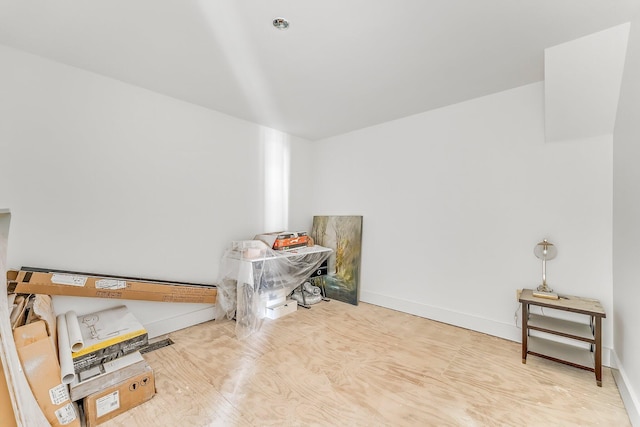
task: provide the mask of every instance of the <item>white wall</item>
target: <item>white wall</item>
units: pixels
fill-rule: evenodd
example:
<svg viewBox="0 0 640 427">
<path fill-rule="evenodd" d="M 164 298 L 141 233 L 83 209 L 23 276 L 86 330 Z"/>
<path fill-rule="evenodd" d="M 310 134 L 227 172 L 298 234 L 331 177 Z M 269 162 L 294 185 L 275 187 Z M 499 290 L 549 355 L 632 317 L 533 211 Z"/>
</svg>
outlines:
<svg viewBox="0 0 640 427">
<path fill-rule="evenodd" d="M 612 313 L 611 245 L 612 189 L 612 137 L 608 136 L 568 143 L 544 144 L 543 83 L 538 83 L 394 121 L 321 141 L 314 146 L 314 214 L 360 214 L 364 216 L 361 300 L 516 340 L 520 340 L 520 331 L 514 325 L 517 288 L 533 288 L 541 282 L 541 263 L 533 254 L 534 245 L 545 237 L 558 246 L 558 257 L 547 265 L 548 283 L 559 292 L 601 299 L 607 313 Z M 612 347 L 612 321 L 605 321 L 603 345 Z"/>
<path fill-rule="evenodd" d="M 614 302 L 616 309 L 613 319 L 615 333 L 614 346 L 620 369 L 618 383 L 628 411 L 634 425 L 640 425 L 640 335 L 638 331 L 640 324 L 640 311 L 638 305 L 640 298 L 640 196 L 638 191 L 640 183 L 640 123 L 638 119 L 640 111 L 640 25 L 640 15 L 631 24 L 627 55 L 614 136 L 613 239 L 613 256 Z"/>
<path fill-rule="evenodd" d="M 569 140 L 597 135 L 611 135 L 613 132 L 627 46 L 629 23 L 617 26 L 545 49 L 544 54 L 545 114 L 545 134 L 547 142 Z"/>
<path fill-rule="evenodd" d="M 0 208 L 0 242 L 3 242 L 4 246 L 8 240 L 9 232 L 10 217 L 10 213 L 9 209 L 4 208 Z M 2 246 L 2 254 L 6 254 L 7 247 Z M 0 261 L 4 264 L 7 261 L 5 260 Z"/>
<path fill-rule="evenodd" d="M 309 142 L 133 86 L 8 48 L 0 45 L 0 205 L 12 210 L 12 232 L 10 238 L 9 267 L 33 266 L 202 283 L 215 283 L 222 252 L 232 240 L 248 239 L 265 230 L 265 202 L 276 195 L 264 195 L 264 176 L 272 166 L 264 163 L 265 144 L 275 135 L 284 148 L 292 146 L 289 155 L 294 165 L 306 164 Z M 200 310 L 208 317 L 211 306 L 187 304 L 157 304 L 131 302 L 141 320 L 167 318 Z M 310 213 L 305 179 L 301 179 L 288 196 L 290 212 L 276 212 L 276 220 Z M 76 305 L 83 312 L 108 303 L 104 301 L 69 298 L 63 304 L 56 298 L 56 309 Z M 288 228 L 286 221 L 281 219 L 281 228 Z"/>
</svg>

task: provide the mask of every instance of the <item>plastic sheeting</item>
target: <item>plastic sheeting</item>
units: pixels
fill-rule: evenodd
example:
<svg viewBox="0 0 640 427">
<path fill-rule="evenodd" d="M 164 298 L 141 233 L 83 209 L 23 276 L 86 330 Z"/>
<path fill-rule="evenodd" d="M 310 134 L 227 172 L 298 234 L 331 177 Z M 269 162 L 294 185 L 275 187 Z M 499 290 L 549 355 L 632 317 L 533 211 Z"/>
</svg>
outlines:
<svg viewBox="0 0 640 427">
<path fill-rule="evenodd" d="M 259 240 L 233 242 L 222 258 L 216 305 L 216 319 L 236 319 L 236 336 L 242 339 L 259 329 L 265 316 L 265 309 L 267 305 L 282 301 L 309 278 L 331 254 L 331 249 L 319 246 L 310 246 L 287 251 L 275 251 Z"/>
</svg>

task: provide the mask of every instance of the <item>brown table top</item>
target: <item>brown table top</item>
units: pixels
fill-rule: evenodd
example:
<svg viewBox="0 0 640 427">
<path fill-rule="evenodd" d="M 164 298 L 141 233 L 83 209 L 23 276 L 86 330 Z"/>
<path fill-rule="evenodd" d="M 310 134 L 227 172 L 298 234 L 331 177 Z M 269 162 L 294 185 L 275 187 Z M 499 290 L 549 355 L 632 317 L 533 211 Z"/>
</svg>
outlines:
<svg viewBox="0 0 640 427">
<path fill-rule="evenodd" d="M 553 299 L 543 298 L 533 296 L 533 290 L 529 289 L 523 289 L 518 302 L 525 303 L 579 313 L 605 318 L 606 314 L 599 300 L 567 295 L 558 294 L 560 298 L 556 300 Z"/>
</svg>

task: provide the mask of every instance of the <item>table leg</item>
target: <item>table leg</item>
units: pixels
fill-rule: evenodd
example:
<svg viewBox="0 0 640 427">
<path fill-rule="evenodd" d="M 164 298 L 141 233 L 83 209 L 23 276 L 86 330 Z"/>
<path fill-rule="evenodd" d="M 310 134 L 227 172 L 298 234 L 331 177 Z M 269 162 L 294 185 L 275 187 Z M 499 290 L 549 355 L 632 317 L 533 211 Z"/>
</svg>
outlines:
<svg viewBox="0 0 640 427">
<path fill-rule="evenodd" d="M 595 317 L 595 361 L 594 368 L 596 379 L 597 385 L 601 387 L 602 385 L 602 346 L 601 339 L 602 341 L 601 322 L 601 317 Z"/>
<path fill-rule="evenodd" d="M 521 312 L 522 310 L 522 323 L 521 328 L 522 326 L 522 364 L 526 364 L 527 353 L 528 343 L 527 344 L 528 336 L 528 317 L 529 305 L 523 302 Z"/>
</svg>

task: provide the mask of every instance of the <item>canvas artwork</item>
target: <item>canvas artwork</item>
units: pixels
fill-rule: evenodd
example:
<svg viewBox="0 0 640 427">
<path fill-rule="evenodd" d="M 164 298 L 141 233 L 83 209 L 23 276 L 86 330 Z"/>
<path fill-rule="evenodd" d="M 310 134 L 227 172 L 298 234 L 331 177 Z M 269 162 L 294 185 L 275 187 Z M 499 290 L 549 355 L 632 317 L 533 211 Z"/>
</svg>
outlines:
<svg viewBox="0 0 640 427">
<path fill-rule="evenodd" d="M 362 233 L 363 216 L 314 216 L 311 234 L 315 244 L 334 249 L 328 261 L 328 274 L 317 279 L 322 281 L 326 292 L 326 297 L 355 305 L 358 305 L 361 261 Z"/>
</svg>

